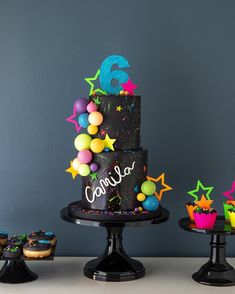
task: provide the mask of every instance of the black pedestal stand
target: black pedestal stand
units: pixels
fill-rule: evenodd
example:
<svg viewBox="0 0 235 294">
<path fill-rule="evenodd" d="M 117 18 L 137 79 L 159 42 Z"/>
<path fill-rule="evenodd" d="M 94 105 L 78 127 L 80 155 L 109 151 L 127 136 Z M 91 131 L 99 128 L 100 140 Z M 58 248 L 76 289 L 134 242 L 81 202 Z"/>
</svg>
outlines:
<svg viewBox="0 0 235 294">
<path fill-rule="evenodd" d="M 6 260 L 4 265 L 0 272 L 0 282 L 5 283 L 10 283 L 15 284 L 29 282 L 35 280 L 38 276 L 29 269 L 24 260 L 20 259 L 15 259 L 17 260 Z"/>
<path fill-rule="evenodd" d="M 200 268 L 198 272 L 194 273 L 192 276 L 193 280 L 197 282 L 205 285 L 214 286 L 230 286 L 235 285 L 235 270 L 226 260 L 226 243 L 225 241 L 226 235 L 235 235 L 235 230 L 229 225 L 231 224 L 226 223 L 224 217 L 218 216 L 214 228 L 210 230 L 200 229 L 196 228 L 195 224 L 191 222 L 189 218 L 184 218 L 179 221 L 179 226 L 185 230 L 198 233 L 209 234 L 211 235 L 211 240 L 210 244 L 211 248 L 209 261 Z"/>
<path fill-rule="evenodd" d="M 145 269 L 142 263 L 129 257 L 125 252 L 122 243 L 122 234 L 124 227 L 129 226 L 142 226 L 148 224 L 156 224 L 164 222 L 168 220 L 169 213 L 166 209 L 162 209 L 162 215 L 156 219 L 148 220 L 134 221 L 120 222 L 98 221 L 94 221 L 82 219 L 76 219 L 69 216 L 67 207 L 61 210 L 61 216 L 63 220 L 73 223 L 81 225 L 96 226 L 105 227 L 108 233 L 107 240 L 108 242 L 106 248 L 101 256 L 88 262 L 84 268 L 84 275 L 89 278 L 96 280 L 103 281 L 114 281 L 112 282 L 128 281 L 138 279 L 144 276 L 145 272 Z"/>
</svg>

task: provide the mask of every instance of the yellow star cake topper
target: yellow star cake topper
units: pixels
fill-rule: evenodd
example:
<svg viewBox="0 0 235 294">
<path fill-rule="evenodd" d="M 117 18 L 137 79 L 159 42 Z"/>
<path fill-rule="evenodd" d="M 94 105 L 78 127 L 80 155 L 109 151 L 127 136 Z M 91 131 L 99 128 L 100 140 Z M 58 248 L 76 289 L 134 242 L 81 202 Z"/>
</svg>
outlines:
<svg viewBox="0 0 235 294">
<path fill-rule="evenodd" d="M 213 200 L 211 200 L 207 199 L 203 194 L 201 198 L 201 199 L 197 201 L 194 201 L 194 203 L 198 205 L 200 208 L 204 209 L 208 209 L 208 210 L 210 209 L 213 202 Z"/>
<path fill-rule="evenodd" d="M 113 145 L 116 140 L 117 139 L 111 139 L 107 133 L 106 134 L 105 139 L 103 141 L 105 145 L 105 148 L 108 148 L 112 150 L 113 151 L 114 151 L 114 147 Z"/>
<path fill-rule="evenodd" d="M 71 173 L 73 179 L 75 179 L 78 174 L 79 174 L 78 171 L 75 170 L 72 166 L 72 161 L 70 161 L 70 166 L 67 170 L 66 168 L 66 172 Z"/>
<path fill-rule="evenodd" d="M 159 177 L 155 178 L 153 178 L 149 176 L 147 176 L 147 180 L 157 183 L 161 181 L 161 184 L 164 188 L 163 187 L 158 194 L 157 190 L 155 193 L 154 191 L 154 194 L 158 199 L 160 202 L 161 200 L 164 192 L 174 189 L 173 188 L 166 184 L 165 181 L 165 173 L 162 173 Z"/>
</svg>

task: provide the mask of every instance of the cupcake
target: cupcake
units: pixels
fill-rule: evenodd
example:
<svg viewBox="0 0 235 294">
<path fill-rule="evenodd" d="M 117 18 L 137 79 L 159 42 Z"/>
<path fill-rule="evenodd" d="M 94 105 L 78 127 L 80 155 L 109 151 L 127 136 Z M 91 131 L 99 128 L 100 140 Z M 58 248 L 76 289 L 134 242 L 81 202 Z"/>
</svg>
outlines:
<svg viewBox="0 0 235 294">
<path fill-rule="evenodd" d="M 40 230 L 38 231 L 34 231 L 29 235 L 28 236 L 28 241 L 32 241 L 47 240 L 50 242 L 51 246 L 54 246 L 56 242 L 56 238 L 54 233 L 48 231 Z"/>
<path fill-rule="evenodd" d="M 230 218 L 231 227 L 235 229 L 235 205 L 234 207 L 228 210 L 229 220 Z"/>
<path fill-rule="evenodd" d="M 194 214 L 194 218 L 195 222 L 197 228 L 204 229 L 212 229 L 214 226 L 216 219 L 217 215 L 217 211 L 213 208 L 211 208 L 211 206 L 213 202 L 214 201 L 209 198 L 206 198 L 203 194 L 200 200 L 201 201 L 195 201 L 195 202 L 198 206 L 198 208 L 196 208 L 193 214 Z"/>
<path fill-rule="evenodd" d="M 25 257 L 30 258 L 37 259 L 46 258 L 50 256 L 51 254 L 51 242 L 48 240 L 42 240 L 36 241 L 36 240 L 34 241 L 30 241 L 26 243 L 23 247 L 23 253 Z"/>
<path fill-rule="evenodd" d="M 3 250 L 2 256 L 7 259 L 17 259 L 21 257 L 22 250 L 19 247 L 12 244 L 8 244 Z"/>
<path fill-rule="evenodd" d="M 213 229 L 216 219 L 217 215 L 217 211 L 213 208 L 208 209 L 204 209 L 199 207 L 194 211 L 194 215 L 195 223 L 196 227 L 200 229 Z"/>
<path fill-rule="evenodd" d="M 8 240 L 8 244 L 10 244 L 18 247 L 22 249 L 24 244 L 26 243 L 18 236 L 13 236 Z"/>
<path fill-rule="evenodd" d="M 189 201 L 186 205 L 186 207 L 189 217 L 192 222 L 194 222 L 194 217 L 193 213 L 198 206 L 196 205 L 194 201 L 190 202 Z"/>
<path fill-rule="evenodd" d="M 230 222 L 229 212 L 228 214 L 229 209 L 233 209 L 235 206 L 235 201 L 229 200 L 227 201 L 225 202 L 227 203 L 223 203 L 224 211 L 225 220 L 226 222 Z"/>
<path fill-rule="evenodd" d="M 8 233 L 4 231 L 0 230 L 0 246 L 4 246 L 7 245 L 8 239 Z"/>
</svg>

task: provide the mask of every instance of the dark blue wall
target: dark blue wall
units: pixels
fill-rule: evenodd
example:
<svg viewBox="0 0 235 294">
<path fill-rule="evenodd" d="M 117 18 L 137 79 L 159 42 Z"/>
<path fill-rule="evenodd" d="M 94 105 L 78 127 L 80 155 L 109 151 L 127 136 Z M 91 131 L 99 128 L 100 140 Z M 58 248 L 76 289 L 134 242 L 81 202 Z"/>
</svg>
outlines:
<svg viewBox="0 0 235 294">
<path fill-rule="evenodd" d="M 234 113 L 235 105 L 235 1 L 151 1 L 109 0 L 59 1 L 53 0 L 45 1 L 0 1 L 0 201 L 0 227 L 14 233 L 26 232 L 36 228 L 46 228 L 56 232 L 59 238 L 58 255 L 95 255 L 100 253 L 105 243 L 103 229 L 81 227 L 63 222 L 59 216 L 60 209 L 70 202 L 80 198 L 81 185 L 79 180 L 74 182 L 64 171 L 74 153 L 73 140 L 76 135 L 72 126 L 65 122 L 65 118 L 69 117 L 75 97 L 88 95 L 88 88 L 83 78 L 94 74 L 102 61 L 108 54 L 123 54 L 131 64 L 131 78 L 139 85 L 139 92 L 142 96 L 142 144 L 149 149 L 149 175 L 156 176 L 165 171 L 167 183 L 174 187 L 174 191 L 163 196 L 163 204 L 171 210 L 171 220 L 163 225 L 140 228 L 126 229 L 125 244 L 130 254 L 145 256 L 187 256 L 207 255 L 208 237 L 192 234 L 179 230 L 177 220 L 186 215 L 184 204 L 191 199 L 186 192 L 194 187 L 198 177 L 207 185 L 214 185 L 215 206 L 222 212 L 222 199 L 221 192 L 229 188 L 235 177 L 235 140 L 234 131 L 235 117 Z M 229 254 L 235 255 L 234 241 L 229 241 Z"/>
</svg>

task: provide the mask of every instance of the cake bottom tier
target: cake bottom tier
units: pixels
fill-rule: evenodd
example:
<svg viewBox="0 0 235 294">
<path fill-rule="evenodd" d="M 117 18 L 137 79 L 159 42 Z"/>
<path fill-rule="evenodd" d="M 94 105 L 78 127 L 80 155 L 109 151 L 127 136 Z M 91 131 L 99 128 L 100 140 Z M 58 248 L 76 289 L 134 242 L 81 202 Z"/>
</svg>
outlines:
<svg viewBox="0 0 235 294">
<path fill-rule="evenodd" d="M 146 180 L 147 172 L 147 150 L 141 149 L 137 149 L 135 150 L 120 151 L 108 152 L 104 152 L 94 155 L 92 161 L 98 164 L 99 169 L 96 173 L 85 177 L 83 177 L 82 196 L 81 207 L 86 210 L 100 210 L 112 212 L 116 212 L 129 210 L 133 211 L 142 204 L 137 199 L 137 195 L 140 191 L 141 184 Z"/>
<path fill-rule="evenodd" d="M 70 216 L 76 219 L 80 219 L 96 221 L 110 221 L 115 222 L 115 221 L 119 222 L 124 221 L 137 221 L 144 220 L 153 219 L 161 217 L 162 212 L 162 208 L 160 204 L 158 208 L 156 211 L 149 212 L 151 211 L 136 212 L 132 210 L 118 211 L 101 210 L 87 209 L 83 209 L 81 201 L 71 203 L 68 207 L 68 211 Z"/>
</svg>

